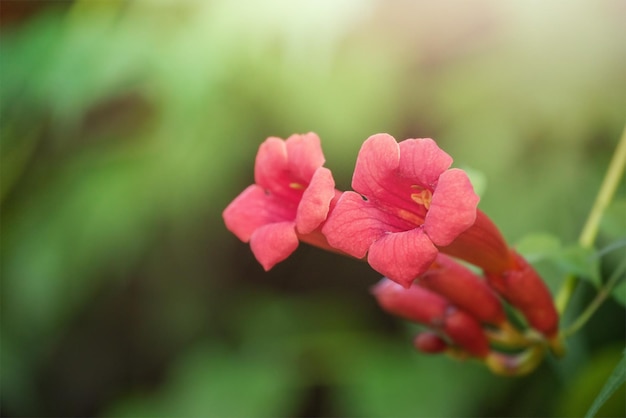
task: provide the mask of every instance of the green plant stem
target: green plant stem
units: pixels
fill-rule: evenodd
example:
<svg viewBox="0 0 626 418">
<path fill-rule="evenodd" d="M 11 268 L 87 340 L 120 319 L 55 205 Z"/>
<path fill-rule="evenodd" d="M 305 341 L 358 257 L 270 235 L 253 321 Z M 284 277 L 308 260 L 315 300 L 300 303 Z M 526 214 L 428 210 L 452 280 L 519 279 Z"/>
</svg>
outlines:
<svg viewBox="0 0 626 418">
<path fill-rule="evenodd" d="M 621 180 L 626 166 L 626 126 L 611 160 L 606 174 L 590 213 L 579 238 L 579 244 L 585 248 L 591 248 L 594 242 L 598 232 L 600 221 L 604 212 L 610 203 Z M 559 313 L 563 314 L 567 306 L 578 283 L 578 278 L 573 275 L 569 275 L 560 289 L 555 300 L 556 307 Z"/>
<path fill-rule="evenodd" d="M 588 321 L 595 312 L 610 295 L 613 289 L 622 278 L 626 270 L 626 260 L 623 260 L 614 272 L 607 283 L 600 289 L 591 303 L 587 307 L 583 313 L 565 330 L 561 333 L 563 337 L 568 337 L 574 334 Z"/>
</svg>

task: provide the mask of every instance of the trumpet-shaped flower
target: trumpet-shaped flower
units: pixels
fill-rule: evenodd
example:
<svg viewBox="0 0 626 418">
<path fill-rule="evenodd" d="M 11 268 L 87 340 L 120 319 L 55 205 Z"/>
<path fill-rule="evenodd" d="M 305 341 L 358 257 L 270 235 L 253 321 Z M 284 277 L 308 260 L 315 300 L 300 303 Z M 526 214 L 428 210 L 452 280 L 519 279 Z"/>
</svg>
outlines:
<svg viewBox="0 0 626 418">
<path fill-rule="evenodd" d="M 406 287 L 432 264 L 439 251 L 437 247 L 450 245 L 457 236 L 470 227 L 475 221 L 478 198 L 466 173 L 459 169 L 449 169 L 453 159 L 436 145 L 432 139 L 409 139 L 398 143 L 388 134 L 379 134 L 366 139 L 359 153 L 352 181 L 353 192 L 344 192 L 322 230 L 331 246 L 358 258 L 367 257 L 368 262 L 374 269 Z"/>
<path fill-rule="evenodd" d="M 274 137 L 268 138 L 260 147 L 256 157 L 254 176 L 255 183 L 247 188 L 229 204 L 223 213 L 223 218 L 228 229 L 244 242 L 250 242 L 251 248 L 256 258 L 266 270 L 288 257 L 297 247 L 300 239 L 322 246 L 328 245 L 318 229 L 326 219 L 331 203 L 336 194 L 335 185 L 331 172 L 322 166 L 325 160 L 321 149 L 319 137 L 314 132 L 302 135 L 292 135 L 286 140 Z"/>
</svg>

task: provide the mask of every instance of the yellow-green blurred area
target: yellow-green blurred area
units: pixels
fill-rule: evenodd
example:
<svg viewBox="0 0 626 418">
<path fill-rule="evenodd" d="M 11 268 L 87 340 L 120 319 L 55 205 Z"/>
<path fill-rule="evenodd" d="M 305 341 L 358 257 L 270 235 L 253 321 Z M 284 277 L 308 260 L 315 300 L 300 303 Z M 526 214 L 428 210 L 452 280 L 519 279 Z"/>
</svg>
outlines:
<svg viewBox="0 0 626 418">
<path fill-rule="evenodd" d="M 455 160 L 455 166 L 478 172 L 484 190 L 480 205 L 513 244 L 534 231 L 555 234 L 564 244 L 575 243 L 626 120 L 626 3 L 619 0 L 553 2 L 484 0 L 439 2 L 366 0 L 4 1 L 0 4 L 1 245 L 1 402 L 2 416 L 254 417 L 287 416 L 582 416 L 621 357 L 626 333 L 624 309 L 611 299 L 569 343 L 565 359 L 548 359 L 534 375 L 515 379 L 492 376 L 480 363 L 419 354 L 410 345 L 414 328 L 381 312 L 368 291 L 380 276 L 363 263 L 302 245 L 291 258 L 265 273 L 245 245 L 225 229 L 220 213 L 253 179 L 254 156 L 264 138 L 313 131 L 320 135 L 328 165 L 340 189 L 348 189 L 359 146 L 370 135 L 386 131 L 398 138 L 433 137 Z M 623 202 L 599 236 L 598 248 L 625 236 Z M 591 285 L 581 284 L 565 321 L 569 322 L 596 293 Z M 624 393 L 620 389 L 599 414 L 624 417 Z M 603 272 L 611 272 L 611 263 L 603 262 Z"/>
</svg>

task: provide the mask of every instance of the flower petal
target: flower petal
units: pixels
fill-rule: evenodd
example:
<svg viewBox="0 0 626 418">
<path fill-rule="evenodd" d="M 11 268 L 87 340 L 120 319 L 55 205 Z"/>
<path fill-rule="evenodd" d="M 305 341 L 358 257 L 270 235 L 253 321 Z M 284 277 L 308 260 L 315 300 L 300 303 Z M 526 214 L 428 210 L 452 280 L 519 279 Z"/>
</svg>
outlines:
<svg viewBox="0 0 626 418">
<path fill-rule="evenodd" d="M 265 192 L 264 189 L 256 185 L 252 185 L 248 187 L 227 206 L 222 215 L 227 229 L 237 236 L 242 242 L 248 242 L 251 236 L 256 229 L 269 223 L 295 220 L 296 213 L 294 207 L 292 208 L 282 203 L 273 196 Z"/>
<path fill-rule="evenodd" d="M 275 137 L 268 137 L 260 146 L 256 158 L 254 175 L 256 184 L 267 190 L 277 191 L 290 184 L 288 157 L 287 148 L 285 143 L 282 139 Z"/>
<path fill-rule="evenodd" d="M 297 210 L 296 221 L 296 227 L 298 232 L 302 234 L 306 234 L 310 233 L 318 227 L 321 223 L 325 221 L 329 211 L 330 203 L 335 195 L 335 183 L 333 179 L 331 171 L 327 168 L 321 167 L 315 171 L 307 188 L 304 192 Z"/>
<path fill-rule="evenodd" d="M 363 144 L 358 155 L 352 181 L 352 188 L 359 193 L 366 196 L 371 199 L 380 196 L 384 197 L 388 188 L 390 176 L 397 167 L 400 159 L 399 150 L 399 146 L 393 137 L 387 134 L 379 134 L 369 137 Z"/>
<path fill-rule="evenodd" d="M 402 177 L 411 179 L 415 179 L 417 184 L 434 189 L 440 175 L 452 165 L 452 158 L 437 145 L 434 140 L 427 138 L 421 138 L 419 139 L 407 139 L 399 143 L 400 155 L 400 159 L 398 169 L 398 174 Z"/>
<path fill-rule="evenodd" d="M 359 194 L 349 191 L 343 193 L 322 229 L 322 233 L 326 236 L 330 245 L 357 258 L 363 258 L 371 244 L 390 229 L 381 219 L 385 214 L 364 200 Z"/>
<path fill-rule="evenodd" d="M 314 133 L 311 132 L 306 134 L 300 135 L 296 134 L 289 137 L 285 143 L 288 156 L 288 168 L 295 180 L 308 183 L 313 176 L 316 170 L 324 164 L 325 160 L 322 150 L 319 137 Z"/>
<path fill-rule="evenodd" d="M 431 201 L 430 208 L 425 218 L 424 229 L 434 244 L 440 246 L 449 245 L 456 237 L 471 226 L 476 221 L 476 213 L 479 200 L 466 173 L 459 169 L 451 169 L 444 172 L 440 177 Z"/>
<path fill-rule="evenodd" d="M 270 269 L 277 263 L 285 259 L 294 252 L 298 245 L 298 239 L 295 230 L 294 222 L 280 222 L 271 224 L 265 225 L 255 230 L 250 239 L 250 246 L 256 258 L 266 271 Z"/>
<path fill-rule="evenodd" d="M 372 268 L 403 286 L 408 288 L 417 276 L 425 272 L 436 258 L 438 251 L 421 227 L 404 232 L 385 234 L 370 246 L 368 257 L 368 261 Z"/>
</svg>

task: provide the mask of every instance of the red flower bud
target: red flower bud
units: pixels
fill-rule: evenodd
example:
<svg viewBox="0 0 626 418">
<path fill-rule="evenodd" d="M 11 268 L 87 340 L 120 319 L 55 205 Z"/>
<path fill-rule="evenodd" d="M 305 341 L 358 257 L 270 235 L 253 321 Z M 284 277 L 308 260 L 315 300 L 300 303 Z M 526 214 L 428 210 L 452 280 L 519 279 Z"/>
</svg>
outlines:
<svg viewBox="0 0 626 418">
<path fill-rule="evenodd" d="M 406 288 L 384 277 L 372 290 L 380 306 L 387 312 L 407 320 L 431 326 L 439 326 L 443 323 L 444 317 L 448 303 L 444 298 L 430 291 L 414 285 L 409 288 Z"/>
<path fill-rule="evenodd" d="M 501 301 L 496 294 L 483 279 L 464 266 L 444 255 L 440 254 L 428 271 L 417 279 L 418 284 L 443 296 L 456 306 L 470 314 L 482 322 L 498 325 L 507 320 Z"/>
<path fill-rule="evenodd" d="M 514 268 L 498 274 L 492 273 L 485 273 L 489 284 L 513 306 L 519 310 L 525 317 L 530 326 L 542 333 L 549 338 L 555 337 L 558 330 L 559 317 L 554 305 L 552 297 L 547 287 L 535 270 L 525 259 L 512 250 L 511 255 L 515 262 Z"/>
<path fill-rule="evenodd" d="M 446 335 L 457 345 L 472 355 L 478 357 L 486 357 L 490 351 L 489 341 L 484 331 L 477 320 L 465 312 L 451 308 L 446 317 L 443 329 Z"/>
<path fill-rule="evenodd" d="M 437 334 L 431 331 L 426 331 L 418 334 L 414 339 L 413 343 L 416 349 L 424 353 L 431 354 L 435 354 L 443 352 L 448 348 L 447 342 Z"/>
<path fill-rule="evenodd" d="M 387 312 L 411 321 L 429 326 L 433 328 L 442 330 L 452 343 L 471 355 L 478 357 L 485 357 L 489 352 L 489 343 L 487 337 L 478 320 L 466 313 L 450 305 L 446 299 L 434 293 L 415 284 L 408 289 L 384 277 L 374 288 L 373 292 L 381 307 Z"/>
</svg>

